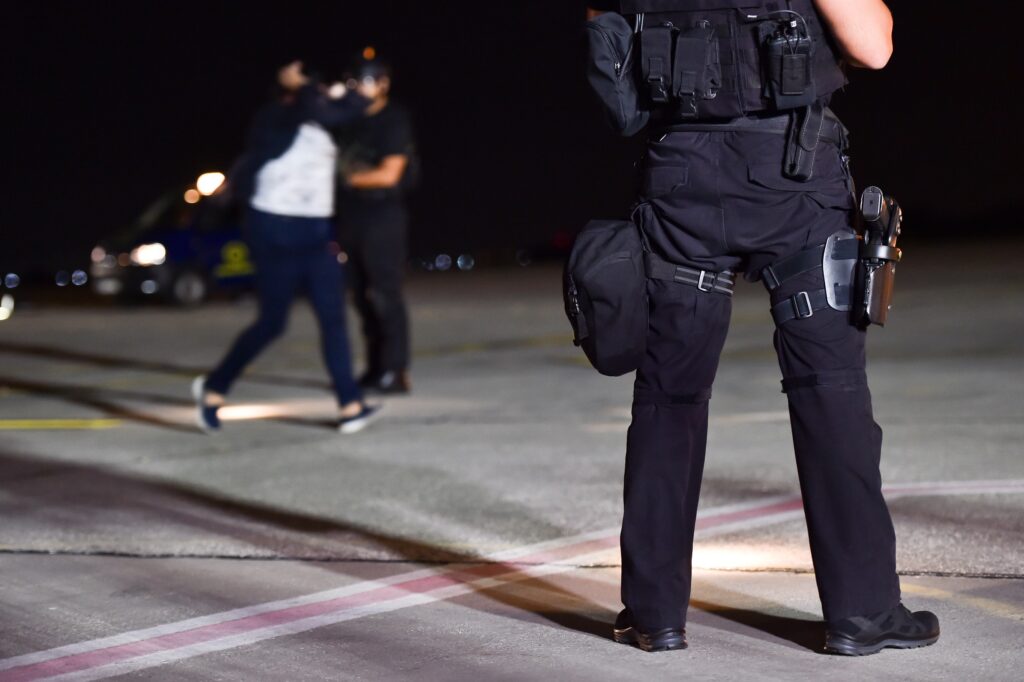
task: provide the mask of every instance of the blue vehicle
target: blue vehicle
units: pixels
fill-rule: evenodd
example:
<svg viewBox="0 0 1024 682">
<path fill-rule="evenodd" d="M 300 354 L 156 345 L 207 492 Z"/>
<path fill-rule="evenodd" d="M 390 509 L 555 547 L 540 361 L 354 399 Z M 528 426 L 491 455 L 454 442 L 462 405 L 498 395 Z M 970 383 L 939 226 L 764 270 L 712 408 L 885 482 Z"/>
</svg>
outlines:
<svg viewBox="0 0 1024 682">
<path fill-rule="evenodd" d="M 92 251 L 91 279 L 93 290 L 100 295 L 124 298 L 153 298 L 184 306 L 198 305 L 217 292 L 236 292 L 251 286 L 254 268 L 241 233 L 241 211 L 236 202 L 230 201 L 224 189 L 224 176 L 219 173 L 205 173 L 199 177 L 195 185 L 182 192 L 169 192 L 152 204 L 132 227 L 101 242 Z"/>
</svg>

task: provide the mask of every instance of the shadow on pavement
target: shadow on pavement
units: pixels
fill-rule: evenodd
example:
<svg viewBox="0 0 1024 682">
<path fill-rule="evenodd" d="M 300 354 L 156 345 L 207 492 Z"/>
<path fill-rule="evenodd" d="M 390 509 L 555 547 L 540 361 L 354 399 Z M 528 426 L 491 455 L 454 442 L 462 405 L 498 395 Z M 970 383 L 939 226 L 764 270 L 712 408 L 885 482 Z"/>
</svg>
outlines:
<svg viewBox="0 0 1024 682">
<path fill-rule="evenodd" d="M 72 350 L 57 347 L 4 341 L 0 341 L 0 353 L 3 353 L 85 364 L 108 368 L 146 371 L 158 373 L 177 375 L 191 378 L 210 370 L 210 366 L 198 366 L 182 365 L 159 361 L 144 360 Z M 280 386 L 290 386 L 330 390 L 330 384 L 326 381 L 257 373 L 247 373 L 243 379 L 248 382 Z"/>
<path fill-rule="evenodd" d="M 203 433 L 196 427 L 190 424 L 172 420 L 124 406 L 121 402 L 127 401 L 177 407 L 193 408 L 194 402 L 188 397 L 170 396 L 120 389 L 103 388 L 85 385 L 43 382 L 0 376 L 0 385 L 15 390 L 40 396 L 55 398 L 101 411 L 108 416 L 180 432 L 195 434 Z M 263 420 L 332 431 L 337 428 L 336 422 L 326 419 L 318 419 L 289 416 L 266 416 Z M 183 389 L 187 389 L 187 385 L 183 384 Z"/>
<path fill-rule="evenodd" d="M 695 613 L 695 609 L 737 625 L 780 639 L 790 642 L 798 647 L 814 651 L 820 652 L 824 641 L 824 624 L 819 620 L 811 620 L 777 615 L 765 612 L 733 607 L 712 601 L 701 599 L 690 599 L 690 621 L 699 621 L 706 626 L 724 629 L 734 633 L 745 634 L 730 627 L 724 628 L 699 614 Z M 780 606 L 767 604 L 764 606 L 780 610 Z M 750 601 L 746 595 L 737 595 L 745 601 Z"/>
<path fill-rule="evenodd" d="M 457 582 L 469 584 L 484 578 L 500 578 L 502 585 L 472 590 L 492 601 L 539 617 L 561 627 L 606 637 L 613 613 L 606 622 L 582 614 L 606 612 L 603 607 L 543 578 L 524 576 L 530 566 L 488 560 L 471 553 L 384 533 L 357 524 L 228 497 L 207 489 L 132 475 L 103 468 L 0 452 L 0 516 L 9 519 L 19 517 L 45 527 L 52 543 L 55 525 L 64 533 L 88 535 L 91 529 L 129 520 L 143 528 L 172 524 L 248 543 L 252 547 L 271 551 L 272 556 L 224 556 L 211 558 L 313 560 L 329 572 L 343 572 L 339 562 L 361 560 L 323 554 L 324 547 L 385 551 L 400 562 L 443 564 L 438 570 Z M 65 553 L 116 556 L 170 557 L 191 555 L 126 552 L 116 547 L 103 547 L 93 540 L 88 551 L 69 551 Z M 52 547 L 28 551 L 9 547 L 1 553 L 26 553 L 32 551 L 61 554 Z"/>
<path fill-rule="evenodd" d="M 10 519 L 21 517 L 48 527 L 47 536 L 54 537 L 52 525 L 59 524 L 61 531 L 89 535 L 91 527 L 102 527 L 128 519 L 142 529 L 172 525 L 244 543 L 254 548 L 254 555 L 222 555 L 209 558 L 315 561 L 326 571 L 343 573 L 342 562 L 369 561 L 437 564 L 439 572 L 465 585 L 487 578 L 498 578 L 501 583 L 478 588 L 454 601 L 470 608 L 478 608 L 480 596 L 500 606 L 499 615 L 532 622 L 542 619 L 551 625 L 608 640 L 616 612 L 584 595 L 609 591 L 609 584 L 585 578 L 585 569 L 576 569 L 570 590 L 546 578 L 524 575 L 531 567 L 522 563 L 492 561 L 475 554 L 375 530 L 362 525 L 226 496 L 215 491 L 176 482 L 156 480 L 103 468 L 0 452 L 0 516 Z M 762 612 L 730 605 L 750 602 L 750 597 L 710 585 L 695 585 L 695 591 L 709 596 L 691 600 L 690 621 L 760 639 L 781 639 L 808 650 L 819 650 L 823 637 L 821 621 L 772 614 L 786 609 L 766 601 Z M 88 551 L 67 551 L 71 554 L 167 557 L 196 555 L 176 553 L 129 552 L 117 547 L 104 547 L 93 542 Z M 21 553 L 26 550 L 10 548 L 3 553 Z M 36 551 L 62 553 L 52 547 Z M 722 620 L 742 627 L 723 627 Z"/>
<path fill-rule="evenodd" d="M 102 411 L 109 416 L 181 432 L 192 433 L 198 432 L 197 428 L 126 407 L 113 401 L 117 399 L 176 405 L 191 405 L 193 401 L 130 391 L 105 389 L 69 384 L 59 384 L 26 380 L 10 377 L 0 377 L 0 385 L 27 393 L 55 398 Z"/>
</svg>

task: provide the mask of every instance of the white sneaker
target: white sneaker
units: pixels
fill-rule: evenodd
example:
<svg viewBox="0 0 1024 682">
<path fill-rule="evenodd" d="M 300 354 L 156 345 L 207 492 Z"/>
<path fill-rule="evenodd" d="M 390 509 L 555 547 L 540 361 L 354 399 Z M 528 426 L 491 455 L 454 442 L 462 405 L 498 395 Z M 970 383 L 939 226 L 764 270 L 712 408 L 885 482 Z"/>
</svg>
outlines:
<svg viewBox="0 0 1024 682">
<path fill-rule="evenodd" d="M 381 408 L 379 405 L 368 405 L 364 403 L 361 411 L 352 417 L 340 418 L 338 422 L 338 429 L 339 433 L 348 435 L 356 433 L 360 431 L 364 428 L 379 415 Z"/>
</svg>

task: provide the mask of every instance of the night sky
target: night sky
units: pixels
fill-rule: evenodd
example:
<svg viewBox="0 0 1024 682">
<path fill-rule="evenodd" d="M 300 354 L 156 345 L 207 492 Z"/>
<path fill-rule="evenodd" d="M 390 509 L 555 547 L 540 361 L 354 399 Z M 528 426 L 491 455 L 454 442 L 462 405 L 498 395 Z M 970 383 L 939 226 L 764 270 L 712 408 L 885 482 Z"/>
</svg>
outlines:
<svg viewBox="0 0 1024 682">
<path fill-rule="evenodd" d="M 202 171 L 227 168 L 240 151 L 251 114 L 267 97 L 278 66 L 298 57 L 325 74 L 337 73 L 364 45 L 371 44 L 396 67 L 394 95 L 414 112 L 424 177 L 414 200 L 413 245 L 417 252 L 510 250 L 549 242 L 557 232 L 575 232 L 589 218 L 622 214 L 632 194 L 632 163 L 642 148 L 642 140 L 619 140 L 607 133 L 588 97 L 579 67 L 583 2 L 546 0 L 507 3 L 376 1 L 361 8 L 354 2 L 243 3 L 239 2 L 39 2 L 12 6 L 4 19 L 7 124 L 1 221 L 3 263 L 68 267 L 84 264 L 93 243 L 128 224 L 163 191 L 189 183 Z M 853 132 L 854 172 L 860 184 L 879 184 L 905 205 L 907 233 L 973 233 L 1019 222 L 1021 163 L 1020 106 L 1013 103 L 1023 61 L 1006 3 L 977 1 L 967 9 L 924 15 L 925 3 L 891 2 L 896 19 L 896 52 L 888 69 L 878 73 L 857 71 L 833 105 Z"/>
</svg>

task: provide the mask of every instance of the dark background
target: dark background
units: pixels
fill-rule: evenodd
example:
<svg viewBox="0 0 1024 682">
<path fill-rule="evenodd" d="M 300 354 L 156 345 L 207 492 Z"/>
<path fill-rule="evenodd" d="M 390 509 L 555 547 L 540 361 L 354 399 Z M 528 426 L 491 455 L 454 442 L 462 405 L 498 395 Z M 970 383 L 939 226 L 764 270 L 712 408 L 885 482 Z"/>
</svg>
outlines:
<svg viewBox="0 0 1024 682">
<path fill-rule="evenodd" d="M 579 50 L 584 3 L 573 1 L 462 2 L 294 2 L 276 4 L 207 1 L 202 3 L 44 2 L 12 6 L 5 17 L 6 145 L 0 224 L 3 261 L 23 267 L 79 267 L 96 241 L 128 224 L 164 190 L 191 182 L 202 171 L 227 168 L 241 149 L 250 116 L 267 97 L 278 66 L 297 57 L 325 73 L 338 70 L 367 43 L 396 66 L 394 95 L 413 110 L 424 170 L 422 184 L 414 198 L 414 252 L 511 250 L 550 243 L 559 233 L 574 233 L 588 218 L 622 214 L 632 197 L 632 165 L 643 141 L 616 139 L 604 130 L 581 79 Z M 854 172 L 860 184 L 878 184 L 899 198 L 906 211 L 908 235 L 972 235 L 1013 228 L 1022 202 L 1019 188 L 1021 67 L 1015 18 L 1004 2 L 975 2 L 968 6 L 894 1 L 896 51 L 888 68 L 880 72 L 854 71 L 849 88 L 835 98 L 834 107 L 853 132 Z"/>
</svg>

